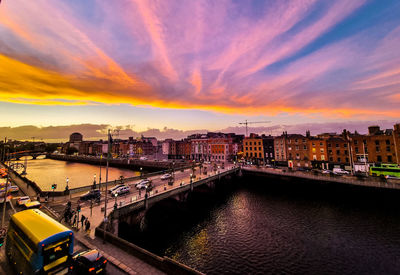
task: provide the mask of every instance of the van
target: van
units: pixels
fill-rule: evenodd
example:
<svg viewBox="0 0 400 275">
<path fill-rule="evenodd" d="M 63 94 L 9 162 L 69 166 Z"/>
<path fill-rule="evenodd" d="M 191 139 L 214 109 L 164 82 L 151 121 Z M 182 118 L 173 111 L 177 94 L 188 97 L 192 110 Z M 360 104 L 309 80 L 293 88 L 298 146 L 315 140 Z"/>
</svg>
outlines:
<svg viewBox="0 0 400 275">
<path fill-rule="evenodd" d="M 333 173 L 342 175 L 346 175 L 350 174 L 349 172 L 341 168 L 333 168 Z"/>
</svg>

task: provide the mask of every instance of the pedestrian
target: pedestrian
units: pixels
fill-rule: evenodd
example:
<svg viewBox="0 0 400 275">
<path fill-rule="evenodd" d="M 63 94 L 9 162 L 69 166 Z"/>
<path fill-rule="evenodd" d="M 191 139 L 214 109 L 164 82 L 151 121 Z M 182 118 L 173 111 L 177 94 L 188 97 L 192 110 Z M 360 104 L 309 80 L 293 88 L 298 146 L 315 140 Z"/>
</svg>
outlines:
<svg viewBox="0 0 400 275">
<path fill-rule="evenodd" d="M 83 226 L 84 222 L 86 218 L 82 213 L 81 220 L 81 228 L 83 228 Z"/>
<path fill-rule="evenodd" d="M 75 225 L 77 221 L 75 220 L 77 220 L 77 216 L 75 213 L 72 226 L 76 226 Z"/>
<path fill-rule="evenodd" d="M 90 228 L 90 222 L 87 218 L 86 220 L 85 231 L 89 233 L 90 231 L 89 232 Z"/>
</svg>

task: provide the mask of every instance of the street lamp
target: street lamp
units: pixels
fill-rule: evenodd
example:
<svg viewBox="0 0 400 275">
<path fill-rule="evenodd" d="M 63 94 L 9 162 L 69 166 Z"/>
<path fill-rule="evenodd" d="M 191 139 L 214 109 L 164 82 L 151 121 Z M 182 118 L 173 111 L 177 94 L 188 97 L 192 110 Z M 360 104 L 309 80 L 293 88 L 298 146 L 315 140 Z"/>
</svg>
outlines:
<svg viewBox="0 0 400 275">
<path fill-rule="evenodd" d="M 140 178 L 142 178 L 142 167 L 140 167 Z"/>
<path fill-rule="evenodd" d="M 118 194 L 116 193 L 114 194 L 115 198 L 114 210 L 116 210 L 118 206 L 117 203 L 117 198 Z"/>
<path fill-rule="evenodd" d="M 71 200 L 71 193 L 69 189 L 69 179 L 67 176 L 66 181 L 66 189 L 69 195 L 69 199 Z"/>
<path fill-rule="evenodd" d="M 94 174 L 93 186 L 93 190 L 97 189 L 96 188 L 96 174 Z"/>
</svg>

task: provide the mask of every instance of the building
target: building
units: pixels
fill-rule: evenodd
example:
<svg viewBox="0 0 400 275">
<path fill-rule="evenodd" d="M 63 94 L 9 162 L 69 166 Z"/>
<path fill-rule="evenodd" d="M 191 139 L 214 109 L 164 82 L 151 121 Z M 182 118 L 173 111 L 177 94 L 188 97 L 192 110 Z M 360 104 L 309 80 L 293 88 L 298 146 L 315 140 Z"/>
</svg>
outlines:
<svg viewBox="0 0 400 275">
<path fill-rule="evenodd" d="M 249 137 L 245 137 L 243 140 L 243 149 L 244 157 L 245 159 L 259 164 L 263 162 L 264 160 L 264 152 L 263 139 L 257 135 L 252 133 L 251 133 Z"/>
<path fill-rule="evenodd" d="M 78 142 L 82 142 L 83 138 L 83 135 L 77 132 L 75 132 L 71 134 L 70 137 L 69 142 L 72 143 Z"/>
</svg>

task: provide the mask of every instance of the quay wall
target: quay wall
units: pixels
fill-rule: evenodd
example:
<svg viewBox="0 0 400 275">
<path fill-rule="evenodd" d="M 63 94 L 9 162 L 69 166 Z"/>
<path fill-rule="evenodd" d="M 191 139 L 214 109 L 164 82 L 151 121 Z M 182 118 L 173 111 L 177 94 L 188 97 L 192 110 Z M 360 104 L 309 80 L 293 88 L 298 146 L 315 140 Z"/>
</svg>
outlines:
<svg viewBox="0 0 400 275">
<path fill-rule="evenodd" d="M 122 249 L 128 253 L 138 258 L 168 274 L 185 275 L 201 275 L 204 274 L 190 267 L 176 261 L 167 257 L 161 257 L 154 254 L 119 237 L 111 233 L 106 231 L 106 241 Z M 104 238 L 104 231 L 98 226 L 95 230 L 95 235 L 100 238 Z"/>
<path fill-rule="evenodd" d="M 297 171 L 293 171 L 286 169 L 281 170 L 269 168 L 268 169 L 264 169 L 249 167 L 243 167 L 242 171 L 244 175 L 249 174 L 261 176 L 274 177 L 289 178 L 297 178 L 315 181 L 322 183 L 337 183 L 368 187 L 388 189 L 400 189 L 400 180 L 392 179 L 388 179 L 376 177 L 366 177 L 344 176 L 326 174 L 326 175 L 309 172 Z"/>
<path fill-rule="evenodd" d="M 141 168 L 148 171 L 156 171 L 165 170 L 170 168 L 171 162 L 156 161 L 144 160 L 140 160 L 134 159 L 136 160 L 120 159 L 109 159 L 109 166 L 121 168 L 133 169 L 138 170 Z M 48 154 L 47 158 L 51 159 L 67 161 L 99 165 L 101 160 L 102 166 L 106 165 L 106 158 L 101 159 L 97 157 L 87 156 L 57 155 L 59 154 Z M 190 165 L 188 162 L 175 162 L 175 169 L 181 169 L 182 167 L 186 167 Z"/>
</svg>

